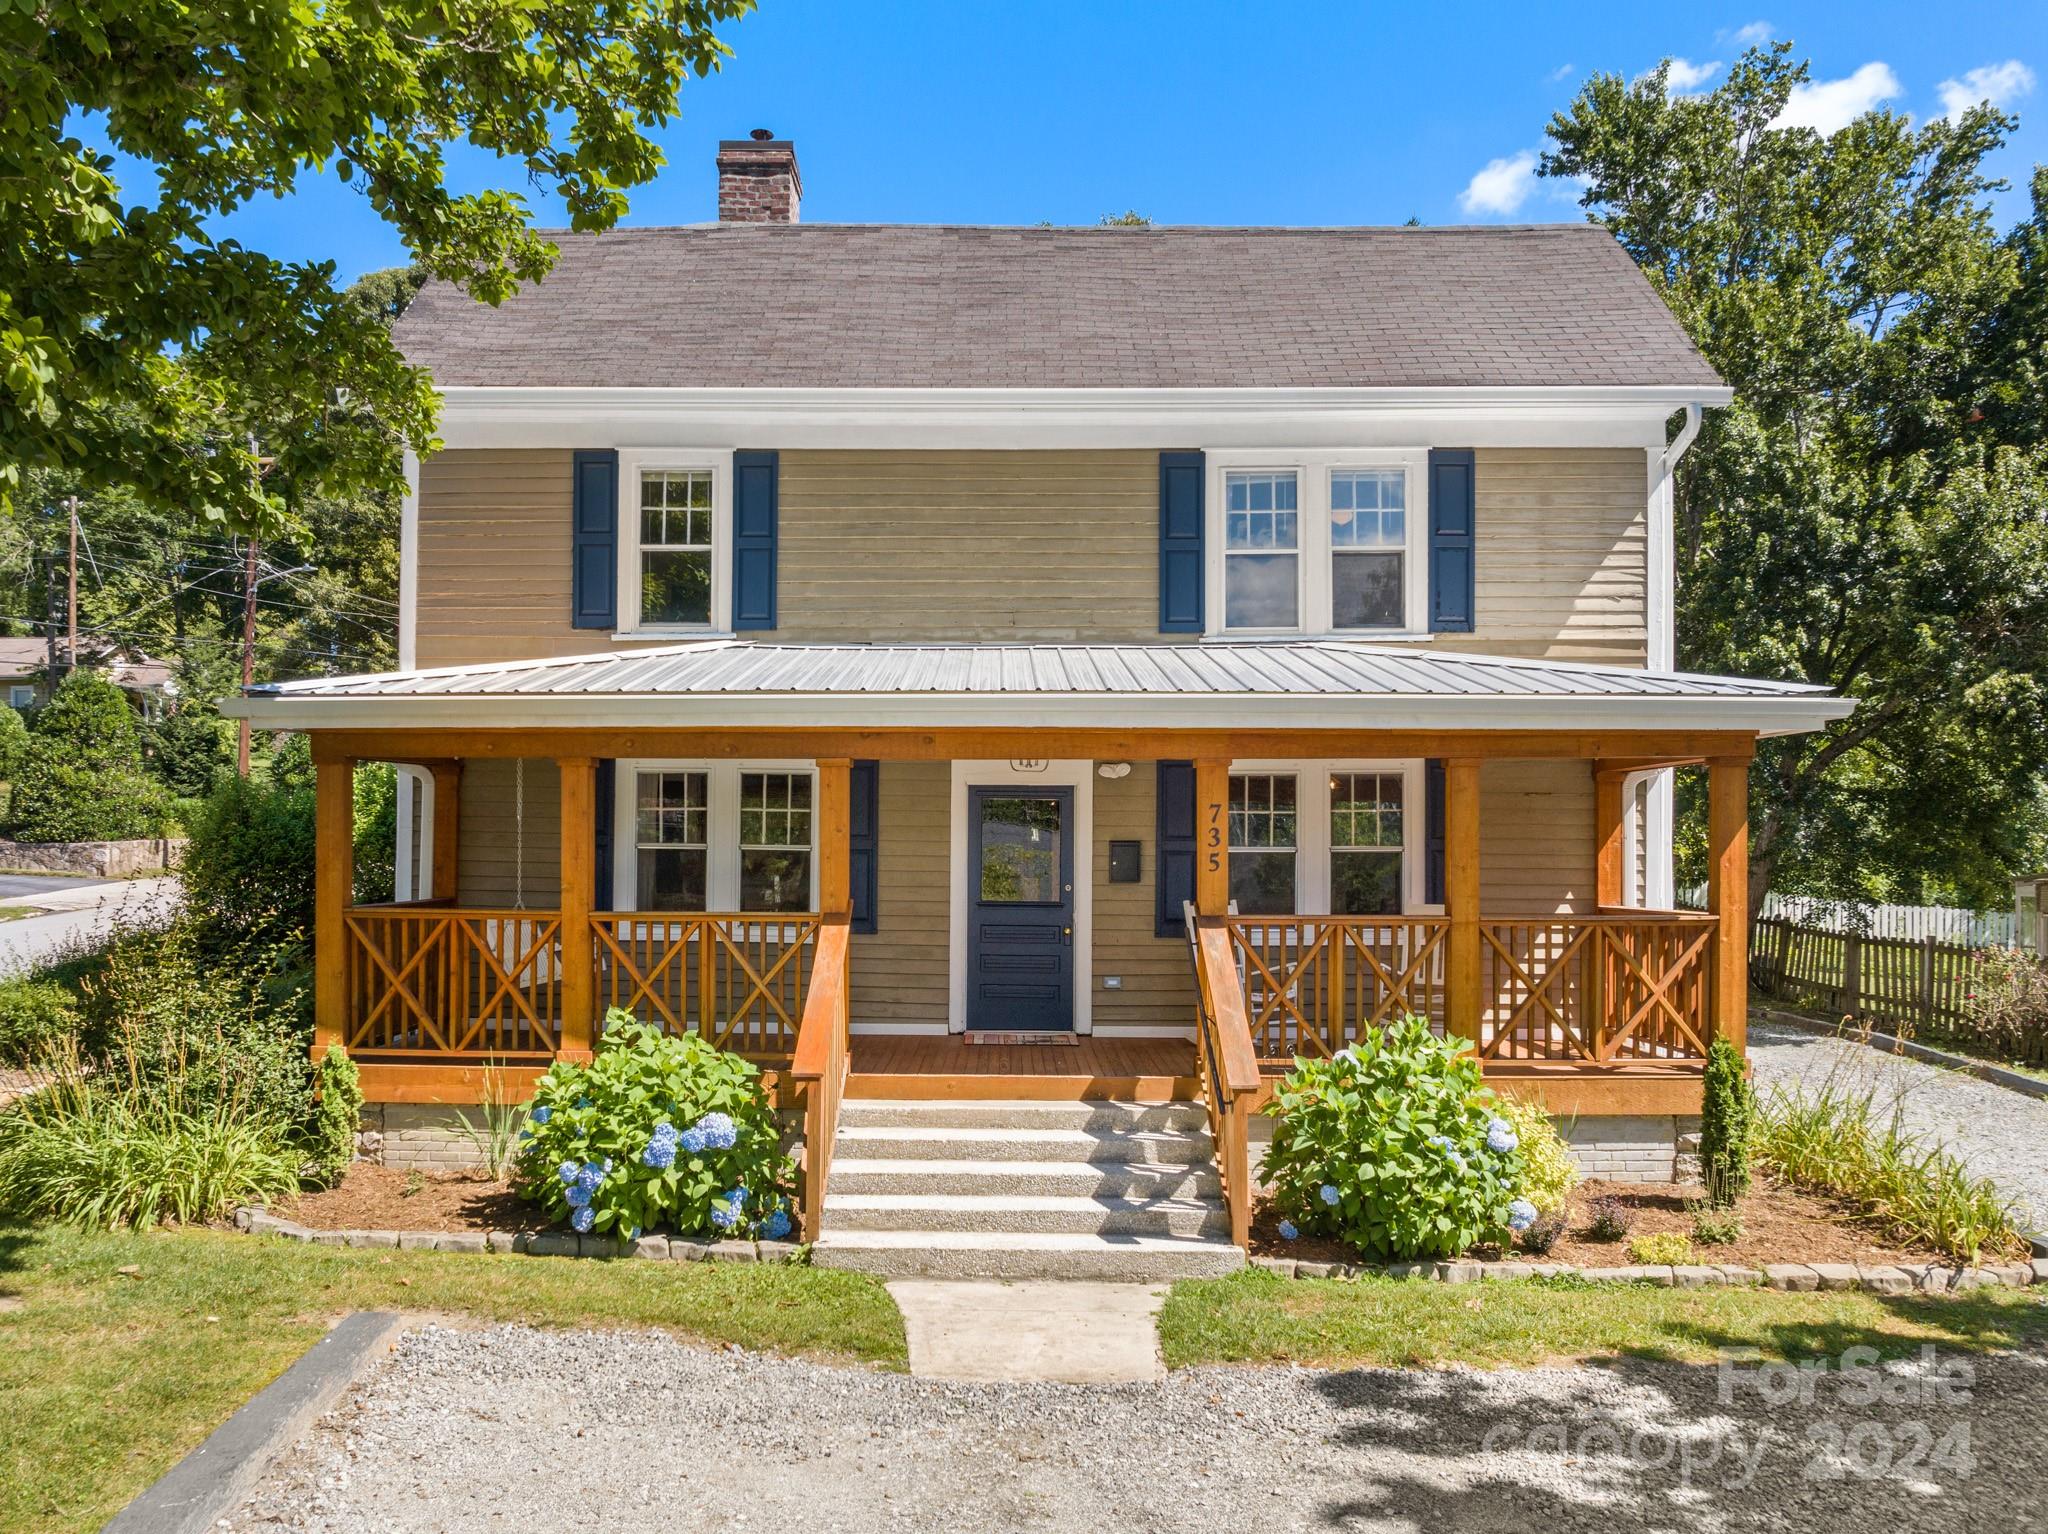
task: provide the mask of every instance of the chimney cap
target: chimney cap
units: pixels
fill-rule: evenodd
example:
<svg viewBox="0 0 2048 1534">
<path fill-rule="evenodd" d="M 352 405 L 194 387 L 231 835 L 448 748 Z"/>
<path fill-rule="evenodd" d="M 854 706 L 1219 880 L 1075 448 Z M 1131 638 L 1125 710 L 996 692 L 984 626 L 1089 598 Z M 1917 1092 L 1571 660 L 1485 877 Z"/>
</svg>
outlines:
<svg viewBox="0 0 2048 1534">
<path fill-rule="evenodd" d="M 757 128 L 750 131 L 750 139 L 759 142 L 771 141 L 774 137 L 773 130 L 766 128 Z"/>
</svg>

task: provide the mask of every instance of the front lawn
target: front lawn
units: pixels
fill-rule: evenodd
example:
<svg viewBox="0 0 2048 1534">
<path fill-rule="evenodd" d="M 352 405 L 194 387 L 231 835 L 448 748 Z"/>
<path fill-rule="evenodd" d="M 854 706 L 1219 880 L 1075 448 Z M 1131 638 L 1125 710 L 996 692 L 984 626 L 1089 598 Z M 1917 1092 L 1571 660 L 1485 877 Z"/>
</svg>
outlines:
<svg viewBox="0 0 2048 1534">
<path fill-rule="evenodd" d="M 105 1235 L 18 1229 L 0 1231 L 0 1531 L 92 1530 L 100 1525 L 306 1350 L 340 1313 L 369 1309 L 428 1311 L 545 1325 L 652 1327 L 706 1341 L 902 1367 L 907 1356 L 900 1314 L 880 1285 L 862 1276 L 799 1266 L 577 1260 L 340 1249 L 206 1231 Z"/>
<path fill-rule="evenodd" d="M 1627 1355 L 1711 1363 L 1720 1347 L 1754 1346 L 1773 1359 L 1837 1353 L 1859 1342 L 1888 1354 L 1912 1354 L 1924 1341 L 1971 1349 L 2048 1343 L 2048 1304 L 2031 1290 L 1977 1290 L 1953 1296 L 1889 1297 L 1849 1291 L 1801 1293 L 1742 1288 L 1682 1289 L 1564 1279 L 1455 1284 L 1370 1278 L 1353 1281 L 1290 1280 L 1254 1268 L 1234 1277 L 1176 1283 L 1159 1318 L 1161 1345 L 1169 1368 L 1221 1363 L 1296 1363 L 1323 1366 L 1521 1365 Z"/>
</svg>

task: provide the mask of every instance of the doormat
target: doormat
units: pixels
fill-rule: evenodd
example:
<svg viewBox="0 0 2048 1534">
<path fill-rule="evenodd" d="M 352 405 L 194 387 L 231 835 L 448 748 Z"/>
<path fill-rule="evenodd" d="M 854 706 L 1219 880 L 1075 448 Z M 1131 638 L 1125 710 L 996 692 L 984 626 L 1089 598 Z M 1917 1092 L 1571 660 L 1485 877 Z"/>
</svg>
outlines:
<svg viewBox="0 0 2048 1534">
<path fill-rule="evenodd" d="M 962 1036 L 967 1045 L 993 1046 L 1057 1046 L 1078 1047 L 1080 1040 L 1077 1034 L 1069 1032 L 1005 1032 L 969 1031 Z"/>
</svg>

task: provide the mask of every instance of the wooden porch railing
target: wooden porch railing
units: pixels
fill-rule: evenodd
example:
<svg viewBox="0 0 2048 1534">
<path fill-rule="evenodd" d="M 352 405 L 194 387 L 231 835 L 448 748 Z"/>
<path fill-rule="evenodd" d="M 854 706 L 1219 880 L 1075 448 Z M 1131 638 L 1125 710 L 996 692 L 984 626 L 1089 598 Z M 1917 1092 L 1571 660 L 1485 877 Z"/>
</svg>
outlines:
<svg viewBox="0 0 2048 1534">
<path fill-rule="evenodd" d="M 1643 1060 L 1698 1061 L 1711 1037 L 1710 982 L 1715 918 L 1691 913 L 1633 912 L 1626 914 L 1494 917 L 1482 919 L 1478 1053 L 1484 1060 L 1607 1063 Z M 1235 971 L 1241 978 L 1250 1034 L 1260 1060 L 1331 1056 L 1374 1028 L 1410 1013 L 1425 1016 L 1441 1032 L 1447 1024 L 1447 919 L 1432 917 L 1234 916 L 1216 919 L 1228 935 Z"/>
<path fill-rule="evenodd" d="M 787 1056 L 795 1048 L 820 927 L 817 914 L 641 913 L 599 913 L 592 917 L 597 965 L 597 1005 L 601 1012 L 616 1006 L 674 1032 L 698 1030 L 719 1047 L 754 1056 Z"/>
<path fill-rule="evenodd" d="M 1197 916 L 1191 903 L 1183 906 L 1198 995 L 1197 1067 L 1235 1245 L 1248 1248 L 1252 1191 L 1249 1170 L 1250 1117 L 1262 1084 L 1227 918 Z"/>
<path fill-rule="evenodd" d="M 561 981 L 558 913 L 551 911 L 454 909 L 438 900 L 352 908 L 344 912 L 346 1004 L 343 1044 L 354 1054 L 443 1059 L 550 1057 L 559 1039 Z"/>
<path fill-rule="evenodd" d="M 802 1231 L 805 1241 L 816 1241 L 821 1233 L 823 1210 L 840 1107 L 850 1066 L 849 988 L 850 984 L 850 923 L 844 916 L 823 922 L 790 1072 L 803 1104 L 805 1140 L 801 1195 Z"/>
</svg>

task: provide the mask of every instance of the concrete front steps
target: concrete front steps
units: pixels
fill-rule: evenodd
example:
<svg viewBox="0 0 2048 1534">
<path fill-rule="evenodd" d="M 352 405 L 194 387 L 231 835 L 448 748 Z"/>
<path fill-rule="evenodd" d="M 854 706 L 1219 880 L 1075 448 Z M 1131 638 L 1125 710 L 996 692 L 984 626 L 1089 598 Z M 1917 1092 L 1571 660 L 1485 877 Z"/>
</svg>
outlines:
<svg viewBox="0 0 2048 1534">
<path fill-rule="evenodd" d="M 814 1263 L 891 1277 L 1050 1278 L 1146 1282 L 1233 1272 L 1245 1265 L 1242 1251 L 1231 1244 L 1203 1108 L 1193 1103 L 926 1101 L 845 1101 Z"/>
</svg>

